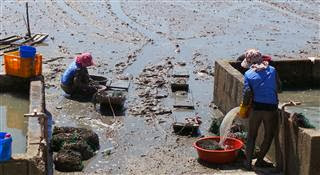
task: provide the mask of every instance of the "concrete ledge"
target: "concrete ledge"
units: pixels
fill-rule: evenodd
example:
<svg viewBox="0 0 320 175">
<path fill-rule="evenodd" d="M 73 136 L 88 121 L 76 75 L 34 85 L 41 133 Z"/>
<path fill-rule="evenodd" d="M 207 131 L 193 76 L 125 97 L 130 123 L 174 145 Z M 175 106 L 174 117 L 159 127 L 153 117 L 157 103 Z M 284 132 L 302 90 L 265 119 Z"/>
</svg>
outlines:
<svg viewBox="0 0 320 175">
<path fill-rule="evenodd" d="M 320 60 L 315 60 L 314 64 L 310 60 L 306 59 L 283 59 L 285 60 L 281 60 L 273 61 L 269 64 L 275 67 L 285 88 L 306 88 L 304 87 L 312 88 L 314 87 L 319 88 L 320 86 Z M 243 74 L 245 71 L 245 69 L 241 67 L 240 62 L 234 61 L 226 61 L 230 64 L 237 70 Z"/>
<path fill-rule="evenodd" d="M 41 144 L 39 144 L 41 139 L 41 129 L 38 118 L 30 117 L 28 120 L 27 147 L 26 153 L 22 154 L 13 154 L 11 160 L 0 164 L 0 175 L 12 175 L 16 174 L 23 175 L 39 175 L 46 174 L 46 167 L 47 161 L 48 147 Z M 29 113 L 32 113 L 35 109 L 39 112 L 45 112 L 45 98 L 43 77 L 41 76 L 36 78 L 28 79 L 21 78 L 0 74 L 0 92 L 4 92 L 21 91 L 28 93 L 29 89 L 29 98 L 30 102 L 29 109 Z"/>
<path fill-rule="evenodd" d="M 279 137 L 280 147 L 277 147 L 283 154 L 284 159 L 279 163 L 283 165 L 284 174 L 296 175 L 297 174 L 310 175 L 319 174 L 320 170 L 320 132 L 312 129 L 299 128 L 290 118 L 291 114 L 286 111 L 282 117 L 284 122 L 278 126 L 280 128 Z M 225 60 L 220 60 L 215 62 L 214 92 L 214 102 L 219 109 L 224 113 L 239 105 L 242 99 L 243 77 L 244 69 L 240 67 L 240 62 L 229 61 Z M 283 83 L 284 87 L 293 88 L 320 88 L 320 60 L 316 60 L 313 64 L 310 60 L 292 59 L 289 60 L 285 60 L 273 61 L 272 65 L 276 68 Z M 273 144 L 267 156 L 273 161 L 275 162 L 275 144 Z M 261 143 L 263 136 L 263 127 L 261 127 L 257 139 L 257 143 Z"/>
</svg>

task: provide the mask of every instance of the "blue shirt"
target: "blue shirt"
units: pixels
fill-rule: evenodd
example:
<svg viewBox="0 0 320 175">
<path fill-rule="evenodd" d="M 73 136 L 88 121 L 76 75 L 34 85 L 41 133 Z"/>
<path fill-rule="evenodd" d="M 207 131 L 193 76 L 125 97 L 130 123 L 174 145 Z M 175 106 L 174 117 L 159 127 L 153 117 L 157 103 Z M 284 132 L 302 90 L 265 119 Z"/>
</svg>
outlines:
<svg viewBox="0 0 320 175">
<path fill-rule="evenodd" d="M 253 90 L 253 100 L 254 102 L 270 104 L 278 104 L 277 90 L 276 75 L 276 71 L 274 67 L 270 66 L 266 67 L 268 68 L 256 72 L 252 69 L 249 69 L 249 70 L 245 72 L 244 79 L 244 86 L 243 93 L 244 93 L 249 89 Z"/>
<path fill-rule="evenodd" d="M 62 84 L 67 86 L 71 84 L 75 75 L 77 69 L 82 67 L 74 61 L 73 61 L 65 71 L 62 76 L 61 78 L 61 82 Z"/>
</svg>

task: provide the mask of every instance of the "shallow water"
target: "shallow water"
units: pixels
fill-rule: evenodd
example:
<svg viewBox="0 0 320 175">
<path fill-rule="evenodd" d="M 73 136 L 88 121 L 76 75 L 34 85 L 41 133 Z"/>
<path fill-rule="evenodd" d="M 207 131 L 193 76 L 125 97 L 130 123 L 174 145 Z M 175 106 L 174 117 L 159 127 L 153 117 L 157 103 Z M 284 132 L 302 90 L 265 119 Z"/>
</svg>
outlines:
<svg viewBox="0 0 320 175">
<path fill-rule="evenodd" d="M 27 124 L 27 118 L 24 118 L 24 114 L 28 113 L 29 107 L 29 105 L 28 96 L 24 95 L 16 95 L 4 93 L 5 94 L 0 94 L 0 131 L 3 132 L 7 132 L 11 134 L 13 140 L 12 147 L 12 153 L 22 153 L 26 152 L 26 148 Z"/>
<path fill-rule="evenodd" d="M 320 130 L 320 89 L 313 89 L 315 90 L 309 89 L 311 90 L 291 91 L 285 91 L 279 94 L 279 97 L 280 103 L 287 102 L 291 100 L 294 101 L 298 101 L 302 103 L 301 105 L 291 107 L 287 107 L 288 110 L 293 112 L 300 113 L 304 114 L 316 128 L 318 130 Z"/>
</svg>

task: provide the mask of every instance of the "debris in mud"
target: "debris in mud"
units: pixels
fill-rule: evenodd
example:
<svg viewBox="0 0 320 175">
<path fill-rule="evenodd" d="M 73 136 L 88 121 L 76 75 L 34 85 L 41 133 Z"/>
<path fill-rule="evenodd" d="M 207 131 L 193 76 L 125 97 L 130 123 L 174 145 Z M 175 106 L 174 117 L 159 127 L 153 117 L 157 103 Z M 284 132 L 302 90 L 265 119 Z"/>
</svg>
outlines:
<svg viewBox="0 0 320 175">
<path fill-rule="evenodd" d="M 122 74 L 118 75 L 116 79 L 121 80 L 131 80 L 132 79 L 132 75 L 125 75 Z"/>
<path fill-rule="evenodd" d="M 108 148 L 102 151 L 102 153 L 105 157 L 111 155 L 112 151 L 112 150 L 115 148 L 111 147 L 109 148 Z"/>
<path fill-rule="evenodd" d="M 81 171 L 83 167 L 82 160 L 87 160 L 94 156 L 95 152 L 100 148 L 98 135 L 92 131 L 84 128 L 64 127 L 55 127 L 53 131 L 53 135 L 51 145 L 52 150 L 58 153 L 54 157 L 55 168 L 60 171 L 64 171 L 68 172 L 73 171 Z"/>
<path fill-rule="evenodd" d="M 56 109 L 62 109 L 62 106 L 56 106 Z"/>
<path fill-rule="evenodd" d="M 175 51 L 176 53 L 180 53 L 180 48 L 178 44 L 177 43 Z"/>
<path fill-rule="evenodd" d="M 180 66 L 186 66 L 186 63 L 184 62 L 177 62 L 176 64 Z"/>
<path fill-rule="evenodd" d="M 169 70 L 173 67 L 169 57 L 166 61 L 156 65 L 152 65 L 145 67 L 140 75 L 135 79 L 135 83 L 138 87 L 136 88 L 137 94 L 140 99 L 134 101 L 136 102 L 129 107 L 129 113 L 133 115 L 143 115 L 147 118 L 150 118 L 156 115 L 161 115 L 173 112 L 169 109 L 166 109 L 164 106 L 160 105 L 161 99 L 167 97 L 168 95 L 167 93 L 163 93 L 168 91 L 168 82 L 167 78 Z"/>
<path fill-rule="evenodd" d="M 194 117 L 189 117 L 185 119 L 188 125 L 189 124 L 194 126 L 198 126 L 202 123 L 201 118 L 202 117 L 196 116 Z"/>
</svg>

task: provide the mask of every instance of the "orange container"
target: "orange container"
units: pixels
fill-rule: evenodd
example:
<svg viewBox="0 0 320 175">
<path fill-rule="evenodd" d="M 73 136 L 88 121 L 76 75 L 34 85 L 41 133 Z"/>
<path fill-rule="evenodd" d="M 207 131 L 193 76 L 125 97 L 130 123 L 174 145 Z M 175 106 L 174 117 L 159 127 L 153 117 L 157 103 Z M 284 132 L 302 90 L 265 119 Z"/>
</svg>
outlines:
<svg viewBox="0 0 320 175">
<path fill-rule="evenodd" d="M 13 52 L 5 53 L 4 56 L 5 71 L 7 75 L 10 75 L 20 77 L 27 78 L 40 75 L 42 74 L 42 55 L 40 54 L 36 54 L 35 58 L 20 58 L 20 56 L 19 51 L 17 51 Z"/>
</svg>

